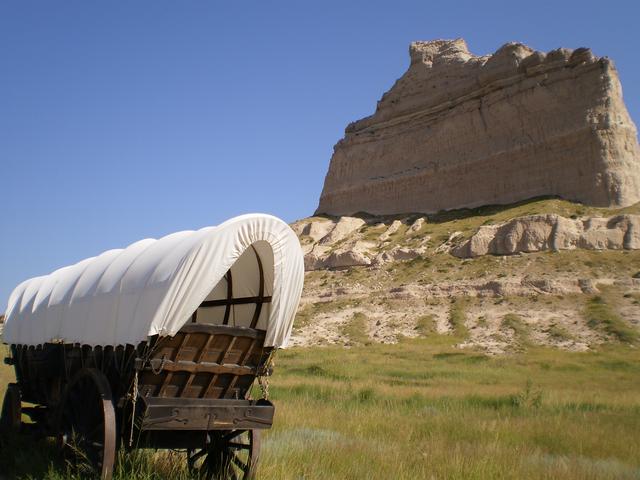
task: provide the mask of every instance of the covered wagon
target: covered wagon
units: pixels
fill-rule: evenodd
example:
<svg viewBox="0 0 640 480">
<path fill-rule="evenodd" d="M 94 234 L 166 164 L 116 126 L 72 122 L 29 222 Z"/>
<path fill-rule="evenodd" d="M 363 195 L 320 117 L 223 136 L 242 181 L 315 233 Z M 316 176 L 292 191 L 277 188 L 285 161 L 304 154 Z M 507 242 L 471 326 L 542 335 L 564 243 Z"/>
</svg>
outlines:
<svg viewBox="0 0 640 480">
<path fill-rule="evenodd" d="M 40 432 L 56 437 L 61 448 L 81 452 L 99 477 L 110 478 L 117 448 L 159 448 L 184 449 L 190 470 L 201 478 L 250 478 L 255 470 L 260 446 L 260 430 L 271 427 L 275 408 L 268 398 L 266 383 L 274 350 L 287 344 L 303 285 L 303 260 L 298 239 L 286 223 L 269 215 L 253 214 L 236 217 L 218 226 L 175 233 L 159 239 L 144 239 L 123 249 L 111 250 L 20 284 L 10 296 L 2 340 L 10 346 L 10 356 L 4 361 L 15 366 L 17 382 L 8 386 L 2 408 L 2 424 L 5 429 L 20 429 L 21 412 L 29 415 Z M 259 399 L 250 398 L 255 379 L 263 389 Z"/>
</svg>

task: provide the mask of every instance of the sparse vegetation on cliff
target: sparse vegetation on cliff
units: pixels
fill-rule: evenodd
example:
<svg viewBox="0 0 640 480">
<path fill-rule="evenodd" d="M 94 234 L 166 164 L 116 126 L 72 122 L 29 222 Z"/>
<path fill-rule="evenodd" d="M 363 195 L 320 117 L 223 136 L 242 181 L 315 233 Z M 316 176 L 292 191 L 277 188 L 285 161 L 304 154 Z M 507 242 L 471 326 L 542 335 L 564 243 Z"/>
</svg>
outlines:
<svg viewBox="0 0 640 480">
<path fill-rule="evenodd" d="M 436 326 L 436 320 L 433 315 L 424 315 L 419 317 L 416 323 L 416 331 L 422 336 L 433 335 L 437 333 Z"/>
<path fill-rule="evenodd" d="M 355 312 L 352 316 L 342 327 L 341 333 L 347 340 L 349 345 L 367 345 L 371 343 L 366 331 L 367 325 L 367 318 L 362 312 Z"/>
<path fill-rule="evenodd" d="M 616 339 L 621 342 L 632 344 L 637 344 L 640 339 L 640 335 L 638 331 L 627 324 L 617 314 L 605 301 L 602 297 L 596 296 L 588 301 L 585 311 L 585 313 L 589 327 L 602 330 Z"/>
<path fill-rule="evenodd" d="M 468 335 L 468 330 L 466 326 L 466 321 L 467 319 L 465 309 L 464 301 L 461 299 L 456 299 L 452 301 L 450 310 L 449 311 L 449 321 L 451 328 L 453 334 L 460 338 L 466 338 Z"/>
<path fill-rule="evenodd" d="M 297 345 L 346 343 L 338 328 L 355 312 L 366 315 L 371 342 L 394 342 L 403 337 L 425 336 L 422 318 L 429 316 L 433 319 L 433 329 L 428 335 L 452 333 L 452 319 L 459 319 L 462 309 L 466 313 L 465 330 L 459 331 L 461 345 L 481 347 L 495 354 L 541 344 L 567 349 L 584 350 L 618 338 L 602 328 L 590 326 L 587 321 L 589 297 L 607 292 L 605 300 L 611 311 L 631 330 L 640 332 L 640 284 L 635 277 L 640 263 L 640 250 L 589 250 L 583 249 L 535 252 L 501 256 L 485 255 L 474 258 L 457 258 L 442 247 L 455 232 L 461 232 L 453 243 L 469 238 L 483 225 L 498 224 L 515 217 L 548 213 L 572 219 L 584 216 L 608 217 L 640 213 L 640 204 L 621 209 L 595 208 L 555 199 L 538 199 L 507 206 L 490 206 L 426 216 L 417 214 L 381 217 L 361 216 L 365 221 L 347 238 L 342 238 L 342 246 L 352 245 L 358 250 L 364 241 L 375 253 L 379 243 L 384 254 L 404 250 L 418 256 L 402 261 L 394 258 L 381 264 L 317 270 L 307 272 L 300 316 L 293 341 Z M 526 343 L 510 328 L 502 328 L 502 318 L 511 313 L 518 314 L 529 330 Z M 329 231 L 327 225 L 314 227 L 316 232 Z"/>
<path fill-rule="evenodd" d="M 514 336 L 521 345 L 526 346 L 530 345 L 530 331 L 528 326 L 520 316 L 513 313 L 509 313 L 504 316 L 501 323 L 502 327 L 508 329 L 512 331 Z"/>
</svg>

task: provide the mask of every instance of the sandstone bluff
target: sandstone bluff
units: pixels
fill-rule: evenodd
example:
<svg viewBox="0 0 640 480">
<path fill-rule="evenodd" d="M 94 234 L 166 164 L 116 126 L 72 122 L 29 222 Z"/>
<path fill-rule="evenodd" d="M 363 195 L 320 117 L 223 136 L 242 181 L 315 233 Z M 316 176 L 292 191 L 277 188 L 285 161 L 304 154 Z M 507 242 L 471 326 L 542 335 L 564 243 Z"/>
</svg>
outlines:
<svg viewBox="0 0 640 480">
<path fill-rule="evenodd" d="M 335 147 L 316 214 L 346 215 L 361 212 L 384 214 L 415 212 L 433 213 L 437 211 L 493 204 L 506 204 L 533 197 L 550 195 L 595 206 L 609 207 L 630 205 L 640 200 L 640 153 L 636 129 L 623 103 L 621 86 L 613 62 L 607 58 L 597 58 L 586 47 L 572 51 L 563 48 L 543 53 L 518 43 L 508 43 L 489 56 L 473 56 L 462 39 L 412 43 L 410 47 L 411 64 L 408 70 L 380 100 L 374 115 L 352 123 L 346 129 L 345 136 Z"/>
</svg>

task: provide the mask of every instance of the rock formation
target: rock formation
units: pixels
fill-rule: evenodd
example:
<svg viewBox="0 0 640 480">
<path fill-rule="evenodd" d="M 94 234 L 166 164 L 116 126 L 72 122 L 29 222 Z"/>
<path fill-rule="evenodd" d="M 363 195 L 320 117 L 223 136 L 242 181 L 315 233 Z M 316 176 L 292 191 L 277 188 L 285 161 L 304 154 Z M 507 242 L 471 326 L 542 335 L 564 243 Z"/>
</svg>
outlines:
<svg viewBox="0 0 640 480">
<path fill-rule="evenodd" d="M 363 219 L 345 216 L 335 220 L 314 218 L 301 220 L 291 225 L 300 238 L 305 257 L 305 269 L 308 271 L 326 269 L 339 269 L 357 266 L 378 266 L 390 262 L 410 260 L 418 257 L 426 252 L 426 243 L 430 240 L 430 236 L 421 236 L 419 232 L 425 223 L 425 219 L 421 217 L 414 221 L 410 227 L 405 225 L 399 220 L 393 220 L 388 226 L 382 221 L 370 220 L 374 225 L 368 225 Z M 390 241 L 395 233 L 400 237 L 394 241 Z"/>
<path fill-rule="evenodd" d="M 620 215 L 609 218 L 599 218 L 571 219 L 552 214 L 516 218 L 502 224 L 482 226 L 471 238 L 451 251 L 453 255 L 464 258 L 489 254 L 500 255 L 508 255 L 518 253 L 529 253 L 550 250 L 572 250 L 578 248 L 593 250 L 629 250 L 640 249 L 640 215 Z"/>
<path fill-rule="evenodd" d="M 493 204 L 505 204 L 528 198 L 551 195 L 596 206 L 625 206 L 640 201 L 640 153 L 636 129 L 624 105 L 618 76 L 611 59 L 594 57 L 589 49 L 557 49 L 545 54 L 518 43 L 507 43 L 491 56 L 472 56 L 462 38 L 451 41 L 414 42 L 410 47 L 411 64 L 408 70 L 380 100 L 375 114 L 348 125 L 344 138 L 335 146 L 317 212 L 338 215 L 366 212 L 377 214 L 436 211 Z"/>
<path fill-rule="evenodd" d="M 439 254 L 451 254 L 459 258 L 471 258 L 486 255 L 509 255 L 535 252 L 583 249 L 588 250 L 640 250 L 640 214 L 625 214 L 603 217 L 568 218 L 557 214 L 537 214 L 514 218 L 502 223 L 480 226 L 467 240 L 461 231 L 452 231 L 438 243 L 433 243 L 431 235 L 426 235 L 423 230 L 428 221 L 424 216 L 411 221 L 412 217 L 392 220 L 382 217 L 370 217 L 368 223 L 359 218 L 344 217 L 334 220 L 323 218 L 304 219 L 294 223 L 292 227 L 300 237 L 305 259 L 305 270 L 341 269 L 358 266 L 376 266 Z"/>
</svg>

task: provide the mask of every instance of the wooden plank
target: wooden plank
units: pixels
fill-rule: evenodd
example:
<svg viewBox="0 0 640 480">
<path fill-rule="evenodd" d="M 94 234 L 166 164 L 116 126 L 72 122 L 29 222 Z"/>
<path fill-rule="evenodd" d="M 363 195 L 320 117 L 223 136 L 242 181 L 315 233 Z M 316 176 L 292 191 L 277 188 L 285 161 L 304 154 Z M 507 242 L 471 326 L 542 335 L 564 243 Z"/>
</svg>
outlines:
<svg viewBox="0 0 640 480">
<path fill-rule="evenodd" d="M 217 373 L 212 376 L 212 377 L 207 386 L 204 390 L 200 397 L 201 398 L 208 398 L 211 391 L 219 375 Z"/>
<path fill-rule="evenodd" d="M 255 296 L 251 297 L 241 297 L 228 299 L 224 299 L 204 301 L 200 304 L 199 308 L 207 308 L 224 306 L 239 305 L 255 303 L 270 303 L 272 300 L 272 296 Z"/>
<path fill-rule="evenodd" d="M 162 397 L 166 392 L 169 386 L 175 370 L 171 370 L 167 369 L 167 374 L 164 379 L 158 395 L 158 396 Z M 182 348 L 190 337 L 192 333 L 185 333 L 175 354 L 174 359 L 177 359 L 179 356 Z M 153 367 L 156 371 L 161 368 L 165 371 L 167 363 L 174 363 L 173 361 L 169 361 L 161 359 L 154 359 L 150 361 L 150 364 L 154 360 L 158 360 L 159 364 L 157 367 Z"/>
<path fill-rule="evenodd" d="M 166 391 L 170 385 L 170 382 L 173 376 L 173 372 L 167 372 L 166 376 L 164 377 L 163 382 L 160 388 L 158 395 L 160 397 L 165 396 L 163 395 L 167 392 Z"/>
<path fill-rule="evenodd" d="M 226 358 L 234 345 L 237 339 L 237 337 L 233 336 L 235 337 L 232 337 L 230 342 L 223 354 L 220 362 L 222 364 L 226 363 L 225 362 Z"/>
<path fill-rule="evenodd" d="M 233 336 L 253 338 L 260 339 L 264 339 L 266 331 L 262 330 L 253 329 L 246 327 L 222 325 L 196 324 L 187 323 L 180 329 L 180 333 L 202 333 Z"/>
<path fill-rule="evenodd" d="M 239 375 L 235 375 L 231 381 L 223 390 L 220 396 L 221 398 L 225 398 L 228 392 L 232 390 L 234 388 L 237 381 L 240 377 Z"/>
<path fill-rule="evenodd" d="M 252 339 L 251 343 L 250 343 L 249 347 L 240 358 L 239 365 L 244 365 L 246 361 L 250 356 L 256 343 L 256 339 Z"/>
<path fill-rule="evenodd" d="M 224 372 L 213 372 L 214 374 L 201 397 L 207 398 L 209 394 L 215 383 L 220 373 L 227 373 L 226 371 Z M 233 337 L 224 352 L 222 356 L 221 361 L 223 363 L 230 350 L 235 343 L 236 337 Z M 202 362 L 198 365 L 203 365 L 205 362 Z"/>
<path fill-rule="evenodd" d="M 220 429 L 224 430 L 243 429 L 268 428 L 272 425 L 274 413 L 274 406 L 270 402 L 260 401 L 221 399 L 172 399 L 146 398 L 145 403 L 145 412 L 143 416 L 142 430 L 187 430 L 191 431 Z"/>
<path fill-rule="evenodd" d="M 200 363 L 205 354 L 207 353 L 210 346 L 210 345 L 215 337 L 215 335 L 211 334 L 213 335 L 209 335 L 207 341 L 198 354 L 195 360 L 196 363 Z"/>
<path fill-rule="evenodd" d="M 195 359 L 195 364 L 200 364 L 203 357 L 207 351 L 211 343 L 215 336 L 216 335 L 209 335 L 205 344 L 200 350 L 197 355 Z M 192 372 L 178 394 L 179 397 L 182 397 L 187 390 L 191 385 L 196 375 Z"/>
<path fill-rule="evenodd" d="M 233 374 L 235 375 L 231 381 L 223 390 L 220 396 L 222 398 L 226 397 L 227 393 L 234 387 L 238 379 L 241 374 L 237 373 L 237 370 L 234 369 Z M 225 359 L 232 347 L 235 343 L 237 337 L 233 337 L 231 341 L 227 350 L 223 356 L 221 361 L 224 363 Z M 238 366 L 239 369 L 248 369 L 251 373 L 251 375 L 255 375 L 256 371 L 247 367 L 242 366 Z"/>
<path fill-rule="evenodd" d="M 225 277 L 227 280 L 227 302 L 231 301 L 233 297 L 233 291 L 232 276 L 231 269 L 229 269 Z M 227 303 L 226 305 L 224 317 L 223 321 L 223 325 L 228 325 L 229 318 L 231 309 L 231 303 Z"/>
</svg>

